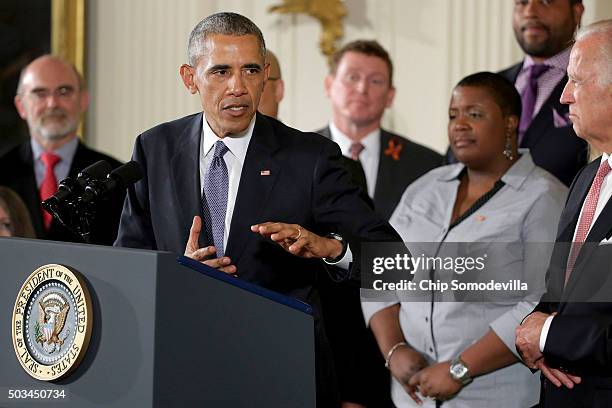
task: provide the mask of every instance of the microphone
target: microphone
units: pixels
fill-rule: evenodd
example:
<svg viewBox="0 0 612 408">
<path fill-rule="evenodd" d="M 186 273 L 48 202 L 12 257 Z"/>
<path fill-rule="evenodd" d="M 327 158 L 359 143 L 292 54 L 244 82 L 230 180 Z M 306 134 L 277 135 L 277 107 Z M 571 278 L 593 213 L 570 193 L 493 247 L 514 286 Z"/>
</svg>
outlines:
<svg viewBox="0 0 612 408">
<path fill-rule="evenodd" d="M 83 169 L 77 176 L 76 179 L 68 177 L 61 181 L 56 192 L 46 200 L 42 202 L 42 207 L 63 225 L 69 228 L 70 220 L 76 198 L 84 192 L 86 186 L 94 180 L 105 176 L 113 168 L 106 161 L 101 160 Z"/>
<path fill-rule="evenodd" d="M 62 180 L 59 184 L 57 192 L 42 203 L 45 209 L 49 210 L 51 206 L 56 207 L 60 205 L 64 202 L 71 196 L 82 193 L 87 185 L 92 180 L 103 178 L 110 172 L 112 171 L 112 167 L 105 160 L 101 160 L 80 171 L 75 179 L 69 177 Z"/>
<path fill-rule="evenodd" d="M 84 169 L 78 174 L 77 178 L 87 178 L 96 179 L 104 177 L 113 170 L 111 166 L 107 161 L 101 160 L 89 166 Z"/>
<path fill-rule="evenodd" d="M 105 161 L 99 161 L 82 170 L 75 179 L 69 178 L 65 179 L 61 182 L 57 192 L 51 197 L 42 203 L 45 210 L 52 214 L 59 222 L 79 236 L 87 243 L 91 242 L 92 224 L 100 208 L 100 201 L 113 193 L 123 189 L 139 180 L 144 176 L 139 164 L 133 161 L 114 169 Z"/>
<path fill-rule="evenodd" d="M 141 166 L 136 161 L 131 161 L 110 172 L 106 178 L 102 180 L 98 179 L 91 182 L 86 185 L 83 193 L 79 200 L 81 204 L 87 205 L 102 198 L 107 195 L 117 190 L 122 190 L 126 188 L 130 185 L 142 179 L 143 173 Z"/>
</svg>

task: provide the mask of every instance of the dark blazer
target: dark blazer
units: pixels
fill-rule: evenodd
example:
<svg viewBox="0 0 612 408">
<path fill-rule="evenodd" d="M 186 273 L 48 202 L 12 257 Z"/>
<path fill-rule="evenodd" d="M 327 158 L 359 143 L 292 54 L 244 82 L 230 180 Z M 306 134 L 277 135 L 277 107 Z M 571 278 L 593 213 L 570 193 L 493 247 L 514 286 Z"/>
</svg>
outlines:
<svg viewBox="0 0 612 408">
<path fill-rule="evenodd" d="M 588 156 L 588 148 L 587 143 L 576 135 L 570 122 L 567 126 L 555 127 L 554 112 L 563 118 L 567 118 L 569 107 L 560 103 L 561 95 L 568 78 L 564 76 L 544 103 L 528 128 L 519 147 L 529 149 L 535 164 L 550 172 L 568 187 L 580 169 L 587 164 Z M 500 72 L 499 73 L 514 84 L 522 67 L 522 62 Z M 447 162 L 452 163 L 457 162 L 449 148 L 447 152 Z"/>
<path fill-rule="evenodd" d="M 374 202 L 375 210 L 385 218 L 389 219 L 408 185 L 430 170 L 443 164 L 443 156 L 428 148 L 381 128 L 381 147 L 376 184 L 374 195 Z M 392 140 L 402 145 L 398 161 L 384 153 Z M 331 139 L 331 133 L 328 126 L 315 132 Z"/>
<path fill-rule="evenodd" d="M 543 355 L 550 366 L 561 368 L 582 377 L 582 382 L 573 389 L 559 388 L 544 380 L 541 398 L 543 407 L 595 407 L 612 406 L 612 347 L 610 343 L 612 323 L 612 245 L 599 246 L 599 242 L 612 236 L 612 199 L 607 203 L 591 229 L 577 259 L 568 283 L 564 286 L 566 264 L 578 218 L 584 201 L 600 164 L 600 160 L 596 160 L 579 172 L 571 187 L 569 196 L 559 224 L 557 240 L 547 275 L 547 292 L 542 298 L 535 310 L 547 313 L 556 312 L 548 333 Z"/>
<path fill-rule="evenodd" d="M 280 221 L 298 224 L 321 235 L 336 232 L 349 239 L 356 260 L 360 241 L 402 241 L 386 221 L 372 212 L 361 196 L 361 190 L 350 183 L 348 174 L 339 163 L 341 152 L 336 144 L 316 134 L 307 134 L 288 127 L 276 120 L 258 113 L 242 171 L 225 252 L 236 266 L 240 278 L 305 301 L 313 306 L 317 333 L 317 399 L 322 405 L 334 400 L 335 382 L 327 340 L 322 323 L 317 281 L 328 272 L 321 260 L 298 258 L 286 252 L 272 241 L 250 231 L 250 225 L 266 221 Z M 199 113 L 157 126 L 137 137 L 132 158 L 143 166 L 145 177 L 129 190 L 122 217 L 116 246 L 163 250 L 183 254 L 194 215 L 201 215 L 201 192 L 198 168 L 203 115 Z M 352 278 L 358 279 L 358 268 L 351 267 Z M 261 170 L 269 170 L 269 175 L 261 175 Z M 205 245 L 201 235 L 200 246 Z"/>
<path fill-rule="evenodd" d="M 82 238 L 74 234 L 56 221 L 53 220 L 49 231 L 44 230 L 39 193 L 35 177 L 33 155 L 29 140 L 14 148 L 0 158 L 0 184 L 9 187 L 18 193 L 28 208 L 37 237 L 43 239 L 72 242 L 83 242 Z M 125 194 L 121 193 L 112 197 L 112 199 L 99 207 L 97 217 L 92 227 L 93 235 L 92 243 L 107 245 L 112 245 L 116 237 L 123 202 Z M 114 168 L 118 167 L 121 163 L 113 158 L 89 148 L 79 142 L 69 172 L 69 177 L 76 177 L 79 172 L 86 167 L 100 160 L 105 160 Z"/>
<path fill-rule="evenodd" d="M 17 132 L 6 135 L 2 135 L 0 138 L 0 157 L 7 153 L 18 145 L 30 139 L 27 133 L 27 128 L 24 135 L 24 133 Z"/>
</svg>

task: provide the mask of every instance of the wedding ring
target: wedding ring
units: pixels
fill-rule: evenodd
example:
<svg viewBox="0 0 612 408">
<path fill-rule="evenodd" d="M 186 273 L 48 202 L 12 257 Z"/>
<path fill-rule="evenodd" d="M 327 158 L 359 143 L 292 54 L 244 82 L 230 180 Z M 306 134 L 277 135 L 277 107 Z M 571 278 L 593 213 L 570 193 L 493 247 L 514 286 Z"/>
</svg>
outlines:
<svg viewBox="0 0 612 408">
<path fill-rule="evenodd" d="M 298 232 L 297 236 L 295 238 L 291 238 L 295 241 L 299 240 L 300 236 L 301 238 L 302 232 L 302 231 L 300 227 L 298 226 L 297 228 Z"/>
</svg>

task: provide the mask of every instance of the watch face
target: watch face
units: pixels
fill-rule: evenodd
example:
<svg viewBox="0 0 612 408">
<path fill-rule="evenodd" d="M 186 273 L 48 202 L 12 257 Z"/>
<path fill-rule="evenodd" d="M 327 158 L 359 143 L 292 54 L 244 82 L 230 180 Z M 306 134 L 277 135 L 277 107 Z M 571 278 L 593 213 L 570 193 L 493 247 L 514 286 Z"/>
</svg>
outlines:
<svg viewBox="0 0 612 408">
<path fill-rule="evenodd" d="M 467 373 L 468 369 L 464 365 L 460 363 L 457 363 L 451 366 L 451 372 L 455 378 L 459 379 L 461 378 Z"/>
</svg>

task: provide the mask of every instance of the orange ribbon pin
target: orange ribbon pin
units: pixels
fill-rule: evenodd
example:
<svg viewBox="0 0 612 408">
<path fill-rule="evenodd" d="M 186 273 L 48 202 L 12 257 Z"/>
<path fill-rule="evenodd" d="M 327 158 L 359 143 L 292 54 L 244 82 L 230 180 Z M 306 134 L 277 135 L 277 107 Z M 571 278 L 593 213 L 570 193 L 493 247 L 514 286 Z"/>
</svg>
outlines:
<svg viewBox="0 0 612 408">
<path fill-rule="evenodd" d="M 384 152 L 385 155 L 393 158 L 393 160 L 397 161 L 399 160 L 401 151 L 403 147 L 402 143 L 400 142 L 395 138 L 391 139 L 390 139 L 387 147 Z"/>
</svg>

